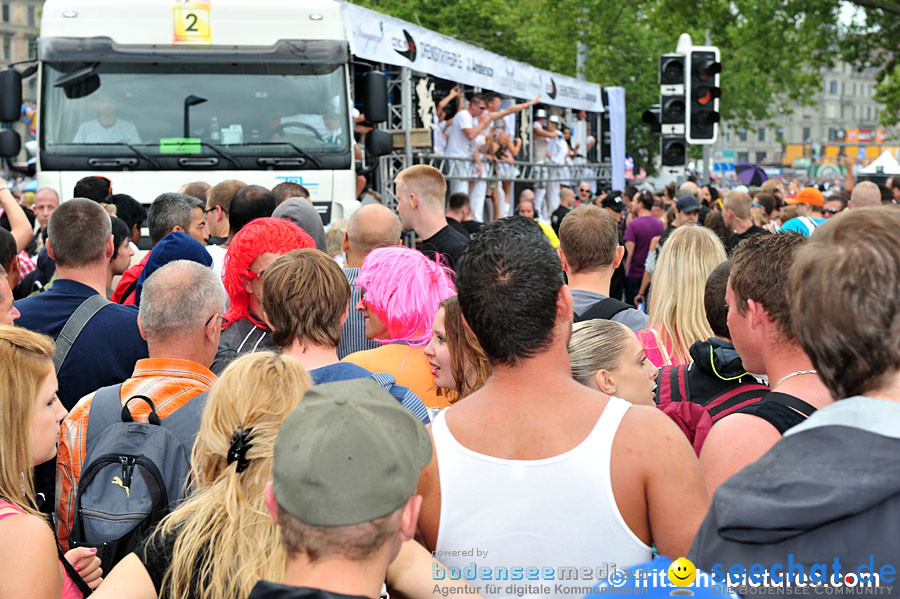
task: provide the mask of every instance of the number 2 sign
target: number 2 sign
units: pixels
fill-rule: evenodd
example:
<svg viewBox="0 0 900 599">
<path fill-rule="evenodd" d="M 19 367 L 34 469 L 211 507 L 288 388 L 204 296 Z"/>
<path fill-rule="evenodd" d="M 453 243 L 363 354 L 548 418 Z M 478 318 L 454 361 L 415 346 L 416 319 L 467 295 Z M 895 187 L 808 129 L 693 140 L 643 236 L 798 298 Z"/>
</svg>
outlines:
<svg viewBox="0 0 900 599">
<path fill-rule="evenodd" d="M 173 0 L 173 42 L 177 44 L 211 44 L 210 9 L 211 0 Z"/>
</svg>

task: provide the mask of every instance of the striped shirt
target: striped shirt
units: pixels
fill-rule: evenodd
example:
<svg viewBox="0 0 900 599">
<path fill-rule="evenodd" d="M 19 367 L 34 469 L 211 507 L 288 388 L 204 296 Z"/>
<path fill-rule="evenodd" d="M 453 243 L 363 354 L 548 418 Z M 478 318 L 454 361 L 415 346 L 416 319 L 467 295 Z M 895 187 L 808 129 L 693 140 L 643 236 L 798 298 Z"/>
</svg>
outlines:
<svg viewBox="0 0 900 599">
<path fill-rule="evenodd" d="M 382 344 L 366 338 L 365 333 L 364 316 L 360 313 L 355 311 L 355 307 L 361 298 L 360 290 L 355 284 L 360 268 L 343 268 L 344 273 L 350 284 L 352 292 L 349 315 L 342 327 L 341 338 L 337 351 L 339 360 L 352 353 L 377 348 Z"/>
<path fill-rule="evenodd" d="M 160 418 L 167 417 L 201 393 L 209 391 L 216 377 L 209 369 L 193 361 L 171 358 L 148 358 L 137 361 L 132 376 L 122 384 L 121 397 L 126 399 L 138 394 L 147 396 L 153 403 Z M 87 451 L 85 444 L 91 405 L 95 394 L 91 393 L 81 399 L 64 420 L 61 426 L 57 465 L 56 499 L 57 537 L 64 551 L 68 549 L 68 535 L 74 523 L 75 495 Z M 146 422 L 150 407 L 144 402 L 131 402 L 129 408 L 136 421 Z"/>
</svg>

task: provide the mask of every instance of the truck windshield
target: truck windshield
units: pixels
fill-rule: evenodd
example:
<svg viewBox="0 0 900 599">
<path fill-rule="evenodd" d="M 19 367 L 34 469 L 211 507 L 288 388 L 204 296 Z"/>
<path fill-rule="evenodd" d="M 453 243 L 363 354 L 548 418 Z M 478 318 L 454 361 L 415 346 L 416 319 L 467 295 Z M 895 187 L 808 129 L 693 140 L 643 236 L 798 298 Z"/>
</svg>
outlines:
<svg viewBox="0 0 900 599">
<path fill-rule="evenodd" d="M 44 156 L 68 162 L 75 158 L 131 157 L 130 168 L 159 168 L 159 163 L 187 157 L 208 158 L 211 167 L 218 163 L 220 168 L 259 168 L 258 159 L 269 157 L 277 169 L 278 161 L 295 158 L 321 168 L 338 156 L 349 156 L 353 132 L 348 109 L 343 65 L 329 65 L 202 63 L 114 63 L 44 63 L 41 120 L 41 146 Z"/>
</svg>

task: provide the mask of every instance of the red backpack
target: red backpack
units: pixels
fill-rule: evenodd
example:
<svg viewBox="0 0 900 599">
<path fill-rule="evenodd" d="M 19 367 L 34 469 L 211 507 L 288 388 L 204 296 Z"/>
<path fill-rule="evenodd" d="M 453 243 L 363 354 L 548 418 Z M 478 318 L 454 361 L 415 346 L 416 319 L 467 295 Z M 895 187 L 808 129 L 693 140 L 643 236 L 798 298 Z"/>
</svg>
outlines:
<svg viewBox="0 0 900 599">
<path fill-rule="evenodd" d="M 700 371 L 693 362 L 685 365 L 665 366 L 661 368 L 658 376 L 655 400 L 659 408 L 673 419 L 685 434 L 698 456 L 707 435 L 713 424 L 722 418 L 744 407 L 757 402 L 771 390 L 748 374 L 729 380 L 710 376 Z"/>
</svg>

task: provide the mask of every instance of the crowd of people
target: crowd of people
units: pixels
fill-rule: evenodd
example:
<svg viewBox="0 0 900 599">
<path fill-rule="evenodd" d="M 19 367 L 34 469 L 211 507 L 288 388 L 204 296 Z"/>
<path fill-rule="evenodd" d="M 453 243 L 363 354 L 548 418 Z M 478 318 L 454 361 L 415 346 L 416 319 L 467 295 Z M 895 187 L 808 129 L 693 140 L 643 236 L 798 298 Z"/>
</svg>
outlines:
<svg viewBox="0 0 900 599">
<path fill-rule="evenodd" d="M 477 221 L 511 215 L 514 207 L 512 179 L 518 174 L 517 160 L 522 160 L 523 139 L 515 134 L 515 114 L 540 104 L 540 96 L 525 103 L 504 105 L 502 97 L 497 93 L 474 94 L 467 103 L 457 85 L 437 104 L 432 131 L 434 154 L 450 159 L 444 172 L 451 177 L 450 192 L 468 195 L 470 199 L 470 209 Z M 560 189 L 580 178 L 584 169 L 578 166 L 588 163 L 588 154 L 596 144 L 585 110 L 575 112 L 572 123 L 566 124 L 559 113 L 549 114 L 553 109 L 548 106 L 535 109 L 531 131 L 533 160 L 538 166 L 534 172 L 537 203 L 535 207 L 547 214 L 553 213 L 560 205 Z M 489 172 L 488 164 L 492 165 L 491 175 L 499 179 L 499 183 L 489 183 L 486 179 Z"/>
<path fill-rule="evenodd" d="M 900 352 L 889 343 L 900 323 L 900 212 L 871 181 L 829 194 L 772 180 L 758 189 L 722 190 L 690 181 L 661 189 L 597 192 L 591 182 L 519 193 L 515 215 L 480 223 L 468 190 L 450 190 L 440 169 L 416 164 L 396 177 L 397 210 L 372 202 L 326 229 L 303 187 L 287 182 L 270 189 L 237 181 L 187 183 L 152 200 L 148 209 L 101 177 L 83 178 L 63 203 L 49 188 L 36 192 L 35 223 L 8 189 L 1 190 L 0 266 L 0 597 L 253 598 L 473 595 L 566 597 L 587 595 L 602 576 L 592 574 L 688 557 L 699 570 L 721 574 L 760 563 L 775 594 L 790 594 L 775 572 L 791 583 L 808 583 L 818 564 L 841 564 L 817 582 L 837 586 L 866 567 L 879 585 L 891 585 L 900 548 L 892 529 L 900 504 L 896 472 L 900 408 Z M 152 249 L 135 254 L 145 220 Z M 560 567 L 585 574 L 560 586 Z M 403 229 L 419 234 L 416 248 L 401 244 Z M 539 216 L 552 192 L 560 202 Z"/>
</svg>

